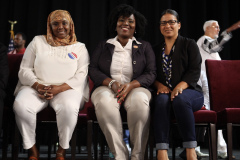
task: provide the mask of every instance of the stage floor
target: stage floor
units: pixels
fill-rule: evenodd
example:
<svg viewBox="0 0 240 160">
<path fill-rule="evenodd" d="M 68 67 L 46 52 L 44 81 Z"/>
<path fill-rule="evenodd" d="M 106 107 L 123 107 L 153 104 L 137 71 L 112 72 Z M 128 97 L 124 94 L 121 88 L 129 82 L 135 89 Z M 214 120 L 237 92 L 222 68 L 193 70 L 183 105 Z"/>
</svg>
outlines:
<svg viewBox="0 0 240 160">
<path fill-rule="evenodd" d="M 83 160 L 87 160 L 87 156 L 86 147 L 82 146 L 84 147 L 81 147 L 81 152 L 83 153 L 79 154 L 77 150 L 76 159 Z M 40 159 L 43 160 L 47 160 L 47 146 L 41 146 L 40 149 Z M 27 152 L 25 151 L 23 151 L 19 153 L 19 160 L 26 160 L 27 158 Z M 234 149 L 233 154 L 236 158 L 235 160 L 240 160 L 240 149 Z M 184 149 L 180 148 L 176 148 L 176 160 L 181 160 L 183 159 L 179 157 L 179 155 L 182 151 Z M 11 158 L 11 146 L 9 146 L 8 151 L 8 160 L 12 159 Z M 106 153 L 104 155 L 104 160 L 112 160 L 114 159 L 110 159 L 107 152 L 108 152 L 107 150 Z M 69 160 L 71 159 L 70 148 L 67 152 L 66 158 Z M 172 158 L 172 151 L 170 148 L 168 152 L 169 155 L 169 159 L 171 160 Z M 208 153 L 208 150 L 205 148 L 201 148 L 201 151 L 204 153 Z M 51 159 L 53 160 L 55 158 L 55 154 L 51 154 Z M 209 157 L 204 157 L 206 158 L 201 158 L 201 160 L 209 160 Z M 0 148 L 0 159 L 2 159 L 2 151 Z M 156 160 L 155 153 L 157 152 L 154 152 L 154 160 Z M 220 158 L 218 159 L 220 160 Z"/>
</svg>

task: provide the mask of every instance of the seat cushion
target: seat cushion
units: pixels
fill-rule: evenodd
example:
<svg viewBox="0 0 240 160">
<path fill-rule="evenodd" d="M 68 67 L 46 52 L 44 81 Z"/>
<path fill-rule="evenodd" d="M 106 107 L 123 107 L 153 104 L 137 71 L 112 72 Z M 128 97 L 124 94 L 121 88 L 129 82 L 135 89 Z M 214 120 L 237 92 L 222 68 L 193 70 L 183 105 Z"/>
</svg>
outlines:
<svg viewBox="0 0 240 160">
<path fill-rule="evenodd" d="M 218 123 L 221 124 L 227 123 L 240 124 L 240 108 L 225 108 L 224 110 L 217 112 L 218 119 Z"/>
<path fill-rule="evenodd" d="M 195 122 L 196 123 L 216 123 L 217 121 L 217 113 L 215 111 L 207 110 L 201 110 L 194 112 Z"/>
<path fill-rule="evenodd" d="M 91 120 L 96 121 L 97 120 L 95 112 L 95 110 L 94 106 L 89 106 L 87 109 L 87 116 L 88 120 Z"/>
<path fill-rule="evenodd" d="M 56 121 L 56 114 L 52 107 L 49 106 L 47 107 L 37 114 L 37 121 Z"/>
<path fill-rule="evenodd" d="M 78 124 L 81 125 L 86 125 L 87 123 L 87 114 L 81 113 L 80 113 L 78 117 Z"/>
</svg>

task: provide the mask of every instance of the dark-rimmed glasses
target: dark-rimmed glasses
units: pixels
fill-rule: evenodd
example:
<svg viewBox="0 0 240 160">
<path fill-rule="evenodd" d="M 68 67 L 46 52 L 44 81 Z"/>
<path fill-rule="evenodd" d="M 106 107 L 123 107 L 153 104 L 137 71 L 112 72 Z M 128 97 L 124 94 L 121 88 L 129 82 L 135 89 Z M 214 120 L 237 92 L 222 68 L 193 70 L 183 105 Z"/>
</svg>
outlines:
<svg viewBox="0 0 240 160">
<path fill-rule="evenodd" d="M 171 20 L 167 21 L 160 21 L 160 25 L 163 26 L 164 26 L 168 23 L 170 25 L 174 25 L 174 24 L 179 22 L 176 20 Z"/>
</svg>

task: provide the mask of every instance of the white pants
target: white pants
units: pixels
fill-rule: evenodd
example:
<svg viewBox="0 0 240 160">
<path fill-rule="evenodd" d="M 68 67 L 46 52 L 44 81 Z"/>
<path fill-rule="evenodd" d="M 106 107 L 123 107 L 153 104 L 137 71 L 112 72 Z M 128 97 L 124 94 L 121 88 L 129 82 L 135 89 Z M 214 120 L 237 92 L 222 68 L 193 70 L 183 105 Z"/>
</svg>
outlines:
<svg viewBox="0 0 240 160">
<path fill-rule="evenodd" d="M 38 97 L 37 91 L 32 88 L 28 86 L 24 86 L 20 90 L 15 99 L 13 107 L 15 114 L 16 122 L 23 139 L 23 149 L 30 149 L 36 142 L 35 138 L 36 122 L 36 114 L 48 106 L 49 101 L 51 106 L 55 110 L 56 114 L 57 125 L 58 129 L 59 141 L 60 146 L 65 149 L 69 148 L 69 142 L 72 136 L 72 134 L 76 125 L 79 111 L 80 108 L 83 107 L 84 102 L 82 96 L 76 91 L 72 89 L 62 92 L 54 96 L 54 98 L 50 100 L 44 100 Z"/>
<path fill-rule="evenodd" d="M 115 95 L 112 90 L 105 86 L 99 86 L 93 93 L 91 97 L 93 103 L 95 107 L 96 114 L 100 127 L 104 134 L 110 149 L 114 155 L 116 160 L 128 160 L 129 153 L 123 139 L 123 133 L 122 122 L 119 110 L 121 106 L 117 102 L 117 98 L 115 98 Z M 127 120 L 128 126 L 130 133 L 130 142 L 132 147 L 132 151 L 131 160 L 144 160 L 144 155 L 149 133 L 150 111 L 149 103 L 151 98 L 151 94 L 149 90 L 139 87 L 132 90 L 127 96 L 123 104 L 127 112 Z"/>
<path fill-rule="evenodd" d="M 218 153 L 226 153 L 227 151 L 226 143 L 223 137 L 223 135 L 222 130 L 218 130 L 218 136 L 217 145 L 217 149 Z"/>
</svg>

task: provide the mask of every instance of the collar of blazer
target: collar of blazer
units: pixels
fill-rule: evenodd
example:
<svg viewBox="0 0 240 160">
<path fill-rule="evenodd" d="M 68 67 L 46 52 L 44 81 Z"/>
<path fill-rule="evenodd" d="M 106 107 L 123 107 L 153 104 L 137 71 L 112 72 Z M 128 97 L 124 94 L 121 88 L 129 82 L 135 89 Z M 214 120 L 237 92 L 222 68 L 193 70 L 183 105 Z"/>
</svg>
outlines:
<svg viewBox="0 0 240 160">
<path fill-rule="evenodd" d="M 134 39 L 132 46 L 132 54 L 135 54 L 139 49 L 142 43 L 137 43 Z M 109 50 L 112 55 L 113 55 L 114 50 L 115 46 L 113 44 L 105 42 L 107 43 L 105 44 Z"/>
</svg>

